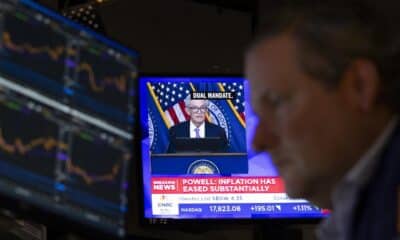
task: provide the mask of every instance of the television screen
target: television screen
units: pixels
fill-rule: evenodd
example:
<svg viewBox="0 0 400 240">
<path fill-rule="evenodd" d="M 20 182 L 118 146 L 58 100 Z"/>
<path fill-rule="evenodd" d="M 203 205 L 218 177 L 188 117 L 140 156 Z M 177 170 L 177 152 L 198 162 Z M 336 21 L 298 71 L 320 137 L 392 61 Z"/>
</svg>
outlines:
<svg viewBox="0 0 400 240">
<path fill-rule="evenodd" d="M 148 219 L 306 219 L 317 219 L 326 216 L 327 212 L 314 206 L 302 199 L 290 199 L 285 193 L 284 183 L 278 174 L 268 154 L 255 152 L 251 146 L 251 140 L 255 130 L 257 119 L 249 104 L 249 83 L 241 77 L 148 77 L 140 77 L 140 109 L 142 132 L 142 162 L 144 197 L 144 217 Z"/>
<path fill-rule="evenodd" d="M 125 232 L 125 218 L 128 206 L 128 181 L 131 170 L 130 163 L 132 155 L 133 127 L 136 88 L 134 85 L 137 73 L 137 53 L 127 49 L 95 33 L 69 21 L 31 1 L 25 0 L 1 0 L 0 6 L 0 197 L 16 199 L 27 205 L 40 208 L 45 216 L 51 213 L 114 235 L 122 236 Z M 50 219 L 55 222 L 61 217 Z"/>
</svg>

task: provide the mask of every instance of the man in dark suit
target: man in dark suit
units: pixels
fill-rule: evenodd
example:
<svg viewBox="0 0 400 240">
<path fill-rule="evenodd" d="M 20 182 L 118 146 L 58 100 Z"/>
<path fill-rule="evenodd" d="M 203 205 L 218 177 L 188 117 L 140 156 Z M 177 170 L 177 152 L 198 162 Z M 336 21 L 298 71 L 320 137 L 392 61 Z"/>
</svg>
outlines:
<svg viewBox="0 0 400 240">
<path fill-rule="evenodd" d="M 245 70 L 251 86 L 252 105 L 259 119 L 253 142 L 255 149 L 269 152 L 280 174 L 285 181 L 287 193 L 290 197 L 307 199 L 320 207 L 332 209 L 332 213 L 320 227 L 318 233 L 319 239 L 330 240 L 389 240 L 400 239 L 400 129 L 398 117 L 400 110 L 400 36 L 397 25 L 400 10 L 396 1 L 344 0 L 311 1 L 305 0 L 298 4 L 293 3 L 282 11 L 265 7 L 265 16 L 270 17 L 274 11 L 278 18 L 259 18 L 259 36 L 246 53 Z M 264 10 L 261 4 L 259 13 Z"/>
<path fill-rule="evenodd" d="M 186 111 L 190 116 L 190 120 L 181 123 L 174 126 L 169 129 L 169 140 L 170 140 L 167 152 L 172 153 L 184 151 L 191 151 L 196 152 L 201 151 L 226 152 L 227 148 L 227 139 L 226 134 L 224 129 L 214 124 L 210 123 L 206 121 L 206 116 L 208 109 L 208 100 L 200 100 L 194 99 L 192 100 L 189 98 L 185 100 Z M 215 146 L 210 146 L 209 145 L 210 149 L 203 149 L 203 147 L 198 145 L 199 141 L 196 145 L 195 139 L 199 139 L 200 138 L 210 138 L 209 141 Z M 187 143 L 183 150 L 180 146 L 179 147 L 177 142 L 179 138 L 187 142 Z"/>
</svg>

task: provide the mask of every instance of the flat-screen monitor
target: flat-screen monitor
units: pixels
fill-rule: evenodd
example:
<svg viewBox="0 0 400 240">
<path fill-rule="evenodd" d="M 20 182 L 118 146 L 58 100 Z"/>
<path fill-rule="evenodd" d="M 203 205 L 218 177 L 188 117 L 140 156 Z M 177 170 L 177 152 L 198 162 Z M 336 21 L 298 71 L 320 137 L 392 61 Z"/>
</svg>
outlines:
<svg viewBox="0 0 400 240">
<path fill-rule="evenodd" d="M 285 192 L 284 183 L 277 173 L 268 153 L 258 153 L 251 148 L 251 141 L 256 127 L 257 119 L 249 104 L 249 83 L 241 77 L 152 76 L 140 77 L 140 107 L 142 136 L 142 158 L 144 210 L 143 215 L 151 223 L 157 223 L 156 219 L 162 219 L 161 223 L 192 220 L 219 219 L 289 219 L 293 220 L 320 219 L 327 215 L 326 211 L 314 206 L 303 199 L 290 199 Z M 187 140 L 188 149 L 196 137 L 192 130 L 196 125 L 205 127 L 205 134 L 199 138 L 206 142 L 209 133 L 221 130 L 227 139 L 226 148 L 222 151 L 201 151 L 169 152 L 168 147 L 171 142 L 176 141 L 177 136 Z"/>
<path fill-rule="evenodd" d="M 102 233 L 120 236 L 125 235 L 126 215 L 128 207 L 129 177 L 132 170 L 130 166 L 133 150 L 136 84 L 138 54 L 91 31 L 71 22 L 31 1 L 25 0 L 1 0 L 0 5 L 0 195 L 2 203 L 9 199 L 23 203 L 24 209 L 36 208 L 41 215 L 58 217 L 47 217 L 49 222 L 57 222 L 61 219 L 97 230 Z M 72 225 L 59 226 L 68 231 Z"/>
</svg>

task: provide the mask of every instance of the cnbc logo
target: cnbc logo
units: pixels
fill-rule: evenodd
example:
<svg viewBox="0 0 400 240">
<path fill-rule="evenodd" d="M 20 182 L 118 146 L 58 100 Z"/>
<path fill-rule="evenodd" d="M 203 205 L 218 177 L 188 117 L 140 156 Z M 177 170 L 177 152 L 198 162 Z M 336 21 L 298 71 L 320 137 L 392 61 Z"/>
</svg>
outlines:
<svg viewBox="0 0 400 240">
<path fill-rule="evenodd" d="M 153 205 L 152 210 L 154 215 L 178 215 L 179 213 L 179 209 L 178 198 L 175 196 L 168 196 L 164 194 L 160 195 L 153 195 L 152 197 L 152 201 Z"/>
<path fill-rule="evenodd" d="M 171 208 L 173 207 L 173 203 L 172 202 L 168 202 L 167 199 L 166 195 L 161 195 L 160 197 L 160 201 L 157 205 L 157 207 L 162 208 L 162 207 L 167 208 Z"/>
</svg>

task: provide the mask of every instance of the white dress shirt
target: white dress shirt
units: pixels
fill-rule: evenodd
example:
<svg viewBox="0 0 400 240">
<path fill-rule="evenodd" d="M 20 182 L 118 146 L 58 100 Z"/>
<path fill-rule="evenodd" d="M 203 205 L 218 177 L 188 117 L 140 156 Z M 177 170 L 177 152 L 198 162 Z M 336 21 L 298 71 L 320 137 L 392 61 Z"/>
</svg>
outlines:
<svg viewBox="0 0 400 240">
<path fill-rule="evenodd" d="M 194 126 L 194 122 L 193 124 L 191 120 L 190 123 L 190 138 L 196 138 L 196 133 L 195 129 L 197 128 L 195 124 Z M 204 122 L 198 127 L 199 129 L 199 134 L 200 138 L 205 138 L 205 124 Z"/>
</svg>

